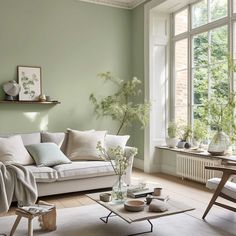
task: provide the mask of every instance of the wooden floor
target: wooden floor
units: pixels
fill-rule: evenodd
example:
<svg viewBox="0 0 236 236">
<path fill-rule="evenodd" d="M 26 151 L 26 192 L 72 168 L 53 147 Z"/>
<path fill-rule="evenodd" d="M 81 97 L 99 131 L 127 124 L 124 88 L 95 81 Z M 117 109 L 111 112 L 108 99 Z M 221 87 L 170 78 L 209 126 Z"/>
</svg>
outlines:
<svg viewBox="0 0 236 236">
<path fill-rule="evenodd" d="M 163 193 L 168 195 L 172 198 L 184 202 L 189 205 L 195 208 L 196 210 L 188 212 L 188 214 L 200 220 L 213 193 L 206 189 L 205 185 L 187 180 L 183 180 L 180 178 L 160 173 L 156 174 L 146 174 L 139 170 L 135 169 L 132 175 L 132 180 L 136 181 L 153 182 L 160 185 L 163 189 Z M 208 214 L 206 218 L 206 222 L 210 224 L 217 225 L 221 230 L 227 229 L 227 231 L 236 235 L 236 213 L 227 210 L 216 206 L 213 206 L 212 210 Z M 40 200 L 42 200 L 55 204 L 57 208 L 65 208 L 76 207 L 85 205 L 94 204 L 92 200 L 85 196 L 86 192 L 78 192 L 80 193 L 75 193 L 59 195 L 45 197 L 41 197 Z M 14 205 L 7 214 L 14 214 Z M 228 202 L 222 199 L 221 202 Z M 236 206 L 230 202 L 231 206 Z"/>
</svg>

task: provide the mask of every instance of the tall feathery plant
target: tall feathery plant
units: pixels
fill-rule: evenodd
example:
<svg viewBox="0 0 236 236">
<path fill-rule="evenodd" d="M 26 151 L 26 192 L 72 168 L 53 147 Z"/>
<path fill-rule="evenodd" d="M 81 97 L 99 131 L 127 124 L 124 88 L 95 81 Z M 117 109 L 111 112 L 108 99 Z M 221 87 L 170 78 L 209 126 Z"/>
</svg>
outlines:
<svg viewBox="0 0 236 236">
<path fill-rule="evenodd" d="M 90 100 L 93 104 L 95 109 L 95 113 L 96 113 L 98 117 L 105 116 L 110 116 L 114 120 L 119 121 L 119 127 L 117 131 L 118 135 L 123 128 L 129 126 L 135 121 L 139 122 L 142 128 L 146 126 L 149 120 L 150 103 L 146 102 L 142 103 L 135 103 L 134 98 L 138 97 L 141 93 L 140 86 L 142 82 L 135 77 L 131 80 L 127 81 L 122 80 L 114 76 L 109 72 L 97 74 L 103 80 L 111 82 L 116 85 L 117 91 L 112 95 L 106 96 L 99 100 L 95 97 L 94 93 L 90 95 Z"/>
</svg>

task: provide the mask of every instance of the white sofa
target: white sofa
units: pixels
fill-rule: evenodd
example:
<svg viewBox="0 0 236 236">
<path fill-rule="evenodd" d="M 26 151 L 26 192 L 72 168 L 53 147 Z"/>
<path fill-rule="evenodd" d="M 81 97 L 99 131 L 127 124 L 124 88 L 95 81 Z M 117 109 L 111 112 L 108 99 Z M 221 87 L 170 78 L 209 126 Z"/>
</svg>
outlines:
<svg viewBox="0 0 236 236">
<path fill-rule="evenodd" d="M 114 172 L 110 162 L 102 161 L 72 161 L 72 164 L 64 164 L 58 165 L 51 167 L 38 167 L 35 165 L 26 165 L 25 168 L 30 169 L 35 177 L 38 189 L 38 196 L 44 196 L 58 194 L 104 188 L 109 188 L 113 186 L 115 182 L 117 177 Z M 36 132 L 35 133 L 21 134 L 22 139 L 25 146 L 33 144 L 37 144 L 41 142 L 58 142 L 58 137 L 64 137 L 63 142 L 61 146 L 61 150 L 65 153 L 66 148 L 67 144 L 67 138 L 64 132 L 50 133 L 55 134 L 55 138 L 48 140 L 48 137 L 44 138 L 44 133 Z M 125 178 L 126 183 L 130 185 L 131 174 L 133 162 L 133 156 L 130 156 L 130 164 L 127 170 Z M 133 147 L 125 147 L 125 151 L 126 155 L 132 155 L 130 152 Z M 0 137 L 8 137 L 13 134 L 2 134 Z"/>
</svg>

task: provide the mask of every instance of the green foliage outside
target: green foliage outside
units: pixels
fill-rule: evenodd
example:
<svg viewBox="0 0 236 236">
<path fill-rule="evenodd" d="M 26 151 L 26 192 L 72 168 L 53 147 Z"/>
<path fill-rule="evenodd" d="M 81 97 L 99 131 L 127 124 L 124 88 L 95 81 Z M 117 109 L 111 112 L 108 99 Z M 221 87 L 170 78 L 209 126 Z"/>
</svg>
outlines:
<svg viewBox="0 0 236 236">
<path fill-rule="evenodd" d="M 235 97 L 230 86 L 233 80 L 233 74 L 236 70 L 234 63 L 228 52 L 228 26 L 226 25 L 212 29 L 209 31 L 198 34 L 193 37 L 193 102 L 194 134 L 192 135 L 205 136 L 205 132 L 200 132 L 201 125 L 208 128 L 208 137 L 211 138 L 215 131 L 223 131 L 230 136 L 232 142 L 236 141 L 235 109 Z M 207 23 L 221 18 L 227 15 L 227 0 L 221 1 L 210 1 L 210 11 L 207 10 L 206 1 L 202 1 L 194 5 L 193 11 L 197 14 L 193 14 L 193 27 L 197 27 Z M 207 13 L 210 13 L 210 17 L 208 17 Z"/>
<path fill-rule="evenodd" d="M 104 73 L 100 73 L 98 76 L 102 79 L 106 81 L 111 82 L 117 87 L 117 91 L 113 94 L 102 98 L 99 100 L 95 97 L 94 93 L 90 95 L 90 100 L 93 104 L 95 109 L 95 113 L 96 113 L 98 117 L 104 116 L 108 116 L 115 120 L 119 122 L 119 127 L 117 133 L 118 135 L 123 128 L 132 125 L 132 123 L 136 121 L 140 123 L 142 128 L 147 125 L 149 120 L 149 116 L 150 104 L 146 102 L 137 104 L 134 102 L 134 98 L 139 96 L 141 92 L 139 88 L 142 82 L 135 77 L 131 80 L 127 81 L 124 81 L 118 78 L 113 76 L 109 71 Z"/>
</svg>

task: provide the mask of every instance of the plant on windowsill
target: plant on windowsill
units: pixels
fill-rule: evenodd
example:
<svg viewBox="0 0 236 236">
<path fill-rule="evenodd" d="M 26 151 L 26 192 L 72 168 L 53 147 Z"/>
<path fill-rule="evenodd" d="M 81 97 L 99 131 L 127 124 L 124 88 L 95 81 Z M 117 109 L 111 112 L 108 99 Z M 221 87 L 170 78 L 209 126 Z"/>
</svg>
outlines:
<svg viewBox="0 0 236 236">
<path fill-rule="evenodd" d="M 230 93 L 227 99 L 217 98 L 212 99 L 206 103 L 204 107 L 204 112 L 208 115 L 204 115 L 205 122 L 207 123 L 212 131 L 216 133 L 213 136 L 208 148 L 208 152 L 213 155 L 217 155 L 221 156 L 226 154 L 231 143 L 235 142 L 236 133 L 235 114 L 235 108 L 236 104 L 235 99 L 235 93 Z"/>
<path fill-rule="evenodd" d="M 123 179 L 124 174 L 126 174 L 127 167 L 129 166 L 130 160 L 125 154 L 124 149 L 119 146 L 113 148 L 109 148 L 107 151 L 103 146 L 102 148 L 101 142 L 97 142 L 97 148 L 100 153 L 99 157 L 104 160 L 110 162 L 113 169 L 118 178 L 117 177 L 117 181 L 115 184 L 112 189 L 112 201 L 116 203 L 120 203 L 125 201 L 127 197 L 127 187 Z M 137 153 L 137 148 L 132 148 L 130 151 L 130 155 L 128 156 L 135 156 Z"/>
<path fill-rule="evenodd" d="M 231 144 L 235 143 L 236 137 L 235 109 L 236 105 L 235 97 L 235 93 L 230 92 L 229 84 L 223 81 L 233 81 L 233 75 L 236 71 L 236 66 L 233 59 L 230 55 L 227 55 L 227 64 L 223 63 L 219 63 L 213 68 L 211 72 L 215 82 L 215 86 L 213 83 L 214 90 L 216 91 L 214 95 L 209 101 L 205 101 L 203 108 L 202 119 L 209 127 L 209 130 L 215 133 L 210 143 L 207 151 L 213 155 L 224 155 L 228 153 L 228 150 Z M 225 73 L 225 78 L 222 79 L 222 77 Z"/>
<path fill-rule="evenodd" d="M 167 130 L 168 137 L 166 137 L 166 142 L 167 146 L 171 148 L 175 148 L 177 145 L 179 140 L 178 137 L 178 127 L 176 123 L 174 122 L 169 122 Z"/>
<path fill-rule="evenodd" d="M 118 135 L 122 129 L 131 125 L 136 121 L 141 124 L 141 128 L 145 127 L 148 124 L 149 118 L 150 103 L 146 102 L 142 103 L 135 103 L 134 100 L 140 95 L 141 91 L 139 87 L 142 82 L 135 77 L 131 80 L 125 81 L 113 76 L 110 72 L 108 72 L 97 74 L 103 80 L 111 82 L 117 86 L 117 91 L 112 95 L 106 96 L 99 101 L 92 93 L 90 96 L 90 100 L 94 106 L 96 115 L 99 117 L 102 116 L 110 116 L 114 120 L 119 121 L 119 126 L 117 132 Z"/>
<path fill-rule="evenodd" d="M 194 121 L 193 132 L 193 145 L 198 148 L 200 147 L 202 141 L 206 140 L 207 136 L 207 127 L 204 122 L 201 122 L 200 120 L 196 120 Z"/>
<path fill-rule="evenodd" d="M 187 125 L 182 125 L 181 127 L 180 125 L 180 130 L 179 135 L 180 141 L 178 143 L 177 147 L 180 148 L 190 148 L 191 146 L 190 141 L 192 137 L 192 130 L 191 126 Z"/>
</svg>

